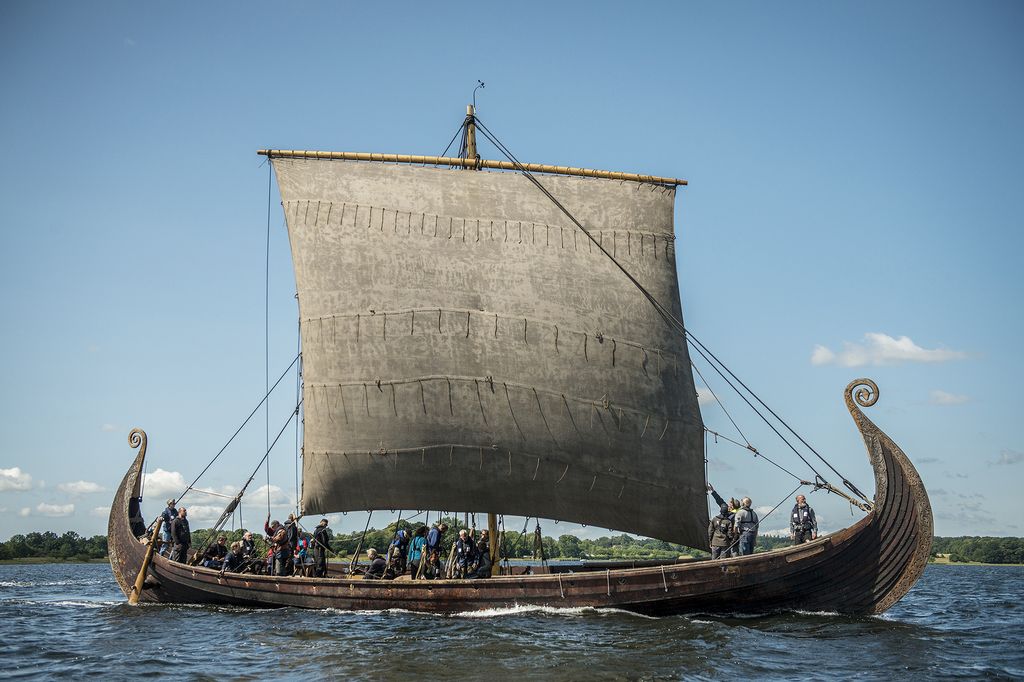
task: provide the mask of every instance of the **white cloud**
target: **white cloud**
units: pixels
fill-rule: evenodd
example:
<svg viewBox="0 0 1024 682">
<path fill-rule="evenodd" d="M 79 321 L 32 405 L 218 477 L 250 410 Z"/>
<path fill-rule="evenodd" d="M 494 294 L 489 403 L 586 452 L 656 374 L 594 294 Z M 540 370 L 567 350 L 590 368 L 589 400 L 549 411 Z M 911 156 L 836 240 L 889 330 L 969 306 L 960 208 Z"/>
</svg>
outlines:
<svg viewBox="0 0 1024 682">
<path fill-rule="evenodd" d="M 117 428 L 115 425 L 108 423 L 104 423 L 101 427 L 102 432 L 113 432 L 117 430 Z"/>
<path fill-rule="evenodd" d="M 945 349 L 926 349 L 919 346 L 906 336 L 896 338 L 880 333 L 866 333 L 862 343 L 844 342 L 842 350 L 837 353 L 824 346 L 816 345 L 811 353 L 811 362 L 815 365 L 836 364 L 845 367 L 856 367 L 868 365 L 881 365 L 914 362 L 935 363 L 967 358 L 967 353 Z"/>
<path fill-rule="evenodd" d="M 295 503 L 295 499 L 278 486 L 272 484 L 269 488 L 270 492 L 270 505 L 273 507 L 293 507 Z M 267 498 L 268 488 L 265 484 L 256 490 L 247 494 L 246 499 L 250 501 L 257 501 L 264 505 Z"/>
<path fill-rule="evenodd" d="M 40 515 L 50 517 L 65 517 L 74 514 L 75 504 L 57 505 L 44 503 L 37 504 L 36 510 Z"/>
<path fill-rule="evenodd" d="M 90 511 L 90 515 L 101 518 L 105 518 L 109 516 L 110 510 L 110 506 L 99 506 L 94 508 Z"/>
<path fill-rule="evenodd" d="M 22 491 L 32 489 L 32 478 L 28 473 L 24 472 L 18 467 L 6 469 L 0 469 L 0 491 Z"/>
<path fill-rule="evenodd" d="M 21 508 L 18 514 L 21 517 L 27 517 L 31 514 L 31 509 L 27 507 L 22 507 L 24 508 Z"/>
<path fill-rule="evenodd" d="M 199 528 L 200 526 L 196 525 L 197 522 L 202 523 L 211 524 L 217 520 L 223 512 L 226 505 L 216 506 L 218 505 L 185 505 L 188 510 L 188 516 L 193 528 Z"/>
<path fill-rule="evenodd" d="M 1024 453 L 1010 450 L 1002 450 L 999 457 L 996 460 L 988 462 L 990 466 L 1011 465 L 1017 464 L 1024 461 Z"/>
<path fill-rule="evenodd" d="M 931 404 L 945 406 L 958 405 L 966 403 L 970 401 L 969 396 L 960 394 L 954 394 L 944 391 L 936 389 L 931 391 L 929 400 Z"/>
<path fill-rule="evenodd" d="M 77 481 L 58 484 L 57 488 L 61 491 L 72 494 L 88 494 L 105 492 L 107 490 L 97 483 L 81 480 Z"/>
<path fill-rule="evenodd" d="M 707 464 L 709 471 L 721 472 L 734 470 L 733 466 L 726 462 L 715 458 L 708 458 Z"/>
<path fill-rule="evenodd" d="M 144 475 L 144 490 L 145 494 L 160 497 L 178 495 L 188 486 L 181 473 L 168 471 L 159 468 L 152 472 Z"/>
<path fill-rule="evenodd" d="M 715 397 L 710 390 L 706 387 L 701 386 L 696 389 L 696 392 L 698 400 L 698 404 L 702 406 L 705 405 L 716 403 L 717 401 Z"/>
</svg>

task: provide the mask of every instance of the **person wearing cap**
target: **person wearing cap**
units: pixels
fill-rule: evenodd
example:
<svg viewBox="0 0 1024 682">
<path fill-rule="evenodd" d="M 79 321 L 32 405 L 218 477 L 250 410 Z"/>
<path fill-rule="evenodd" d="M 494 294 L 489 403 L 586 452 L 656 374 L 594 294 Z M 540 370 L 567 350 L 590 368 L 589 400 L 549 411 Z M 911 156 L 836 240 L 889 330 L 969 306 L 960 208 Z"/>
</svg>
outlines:
<svg viewBox="0 0 1024 682">
<path fill-rule="evenodd" d="M 172 498 L 167 500 L 167 506 L 161 514 L 162 521 L 161 534 L 161 543 L 160 554 L 166 556 L 170 555 L 172 545 L 171 528 L 172 521 L 178 516 L 178 512 L 175 506 L 176 500 Z"/>
<path fill-rule="evenodd" d="M 330 546 L 330 532 L 328 529 L 328 521 L 325 517 L 319 523 L 313 533 L 312 540 L 312 544 L 314 563 L 314 573 L 316 577 L 326 577 L 327 573 L 327 552 Z"/>
</svg>

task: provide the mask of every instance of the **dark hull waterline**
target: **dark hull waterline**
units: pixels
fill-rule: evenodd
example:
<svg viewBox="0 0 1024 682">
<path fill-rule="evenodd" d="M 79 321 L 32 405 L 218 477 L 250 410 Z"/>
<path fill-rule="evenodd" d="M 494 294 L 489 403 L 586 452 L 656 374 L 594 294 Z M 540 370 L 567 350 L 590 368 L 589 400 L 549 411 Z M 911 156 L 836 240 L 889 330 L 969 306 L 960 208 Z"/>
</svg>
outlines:
<svg viewBox="0 0 1024 682">
<path fill-rule="evenodd" d="M 142 602 L 179 603 L 355 610 L 407 609 L 411 611 L 453 613 L 525 605 L 614 608 L 655 616 L 697 612 L 762 612 L 778 610 L 826 611 L 853 614 L 883 613 L 907 593 L 922 574 L 930 552 L 933 530 L 931 506 L 919 475 L 903 451 L 853 404 L 873 405 L 852 392 L 860 380 L 847 387 L 846 401 L 867 448 L 876 479 L 875 504 L 866 517 L 850 527 L 800 546 L 738 558 L 616 570 L 495 577 L 487 580 L 381 581 L 344 578 L 303 578 L 234 574 L 172 562 L 155 554 L 139 597 Z M 109 555 L 115 577 L 127 596 L 131 593 L 147 552 L 146 524 L 139 509 L 140 477 L 146 453 L 144 437 L 135 436 L 133 447 L 142 447 L 118 488 L 111 508 L 108 533 Z"/>
</svg>

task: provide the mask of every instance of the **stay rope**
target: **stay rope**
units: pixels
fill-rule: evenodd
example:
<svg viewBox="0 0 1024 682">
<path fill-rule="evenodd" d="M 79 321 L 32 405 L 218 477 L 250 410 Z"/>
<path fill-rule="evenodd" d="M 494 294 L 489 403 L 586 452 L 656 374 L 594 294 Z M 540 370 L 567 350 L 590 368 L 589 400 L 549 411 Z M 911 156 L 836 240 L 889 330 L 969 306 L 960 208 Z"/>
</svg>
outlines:
<svg viewBox="0 0 1024 682">
<path fill-rule="evenodd" d="M 197 562 L 216 535 L 232 515 L 235 509 L 240 503 L 248 487 L 257 475 L 265 460 L 269 459 L 270 452 L 287 429 L 293 418 L 297 418 L 301 404 L 301 401 L 292 411 L 274 439 L 246 482 L 228 504 L 224 511 L 212 529 L 209 537 L 203 547 L 195 556 Z"/>
</svg>

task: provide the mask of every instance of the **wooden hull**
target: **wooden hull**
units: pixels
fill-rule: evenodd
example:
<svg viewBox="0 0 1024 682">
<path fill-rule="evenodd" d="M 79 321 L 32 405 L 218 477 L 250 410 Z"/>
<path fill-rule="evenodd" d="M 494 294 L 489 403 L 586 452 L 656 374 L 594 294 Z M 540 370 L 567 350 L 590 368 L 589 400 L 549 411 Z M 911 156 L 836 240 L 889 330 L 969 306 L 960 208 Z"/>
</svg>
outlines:
<svg viewBox="0 0 1024 682">
<path fill-rule="evenodd" d="M 232 604 L 241 606 L 358 609 L 406 609 L 412 611 L 454 613 L 522 605 L 617 608 L 654 616 L 693 612 L 733 613 L 784 610 L 826 611 L 853 614 L 875 614 L 886 610 L 906 594 L 922 574 L 930 552 L 933 530 L 930 503 L 919 476 L 906 455 L 853 404 L 855 399 L 868 406 L 874 402 L 852 392 L 862 379 L 847 388 L 847 405 L 864 438 L 876 479 L 875 504 L 866 517 L 851 527 L 800 546 L 738 558 L 642 568 L 524 576 L 504 576 L 483 580 L 389 581 L 295 578 L 231 574 L 172 562 L 154 555 L 139 599 L 144 602 Z M 129 595 L 143 563 L 146 548 L 145 523 L 139 512 L 139 478 L 145 456 L 144 435 L 140 451 L 119 487 L 111 509 L 108 540 L 113 571 L 122 589 Z"/>
</svg>

